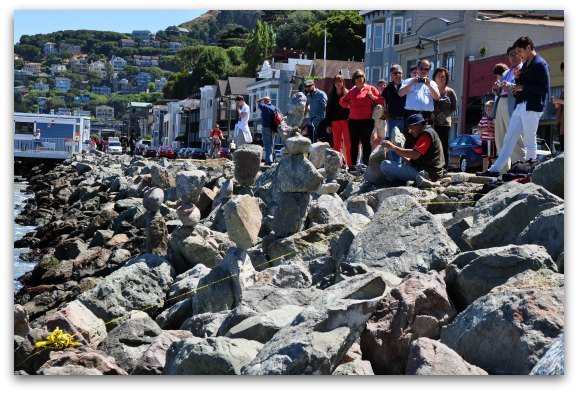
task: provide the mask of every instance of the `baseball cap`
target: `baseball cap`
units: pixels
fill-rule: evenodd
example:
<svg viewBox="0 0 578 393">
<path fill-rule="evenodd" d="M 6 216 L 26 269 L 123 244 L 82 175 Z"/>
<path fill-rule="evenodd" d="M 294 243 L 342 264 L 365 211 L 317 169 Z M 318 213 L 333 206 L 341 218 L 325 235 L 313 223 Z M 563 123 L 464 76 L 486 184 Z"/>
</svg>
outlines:
<svg viewBox="0 0 578 393">
<path fill-rule="evenodd" d="M 306 87 L 310 87 L 310 86 L 314 85 L 314 81 L 312 80 L 307 80 L 304 82 L 304 86 Z"/>
<path fill-rule="evenodd" d="M 406 119 L 406 123 L 408 126 L 412 126 L 418 124 L 423 123 L 426 121 L 425 120 L 421 114 L 417 113 L 410 116 Z"/>
</svg>

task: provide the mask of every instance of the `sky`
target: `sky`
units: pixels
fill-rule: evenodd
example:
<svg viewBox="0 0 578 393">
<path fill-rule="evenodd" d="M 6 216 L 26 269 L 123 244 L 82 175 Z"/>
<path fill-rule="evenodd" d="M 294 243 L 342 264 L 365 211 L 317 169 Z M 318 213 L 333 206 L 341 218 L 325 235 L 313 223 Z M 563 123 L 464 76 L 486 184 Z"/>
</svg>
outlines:
<svg viewBox="0 0 578 393">
<path fill-rule="evenodd" d="M 135 30 L 148 30 L 155 33 L 172 25 L 177 25 L 192 20 L 207 11 L 200 10 L 105 10 L 88 10 L 14 10 L 14 43 L 17 43 L 22 35 L 44 34 L 64 30 L 77 30 L 81 29 L 129 33 Z"/>
</svg>

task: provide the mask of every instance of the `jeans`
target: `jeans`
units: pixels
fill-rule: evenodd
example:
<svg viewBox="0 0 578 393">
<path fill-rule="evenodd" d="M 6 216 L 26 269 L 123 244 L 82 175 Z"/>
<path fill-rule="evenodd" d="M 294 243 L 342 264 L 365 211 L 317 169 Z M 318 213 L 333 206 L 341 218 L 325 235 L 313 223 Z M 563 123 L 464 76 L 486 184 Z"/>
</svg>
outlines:
<svg viewBox="0 0 578 393">
<path fill-rule="evenodd" d="M 515 147 L 518 138 L 523 135 L 526 151 L 526 155 L 525 159 L 536 159 L 537 144 L 536 135 L 539 121 L 543 112 L 527 111 L 525 102 L 517 105 L 511 117 L 510 122 L 504 140 L 503 146 L 499 154 L 498 158 L 489 169 L 489 171 L 500 172 L 506 163 Z"/>
<path fill-rule="evenodd" d="M 418 174 L 418 171 L 412 166 L 408 164 L 404 164 L 393 162 L 389 160 L 383 160 L 380 166 L 381 171 L 384 175 L 387 181 L 391 182 L 400 181 L 404 182 L 410 181 L 414 181 Z"/>
<path fill-rule="evenodd" d="M 271 127 L 262 127 L 262 136 L 264 151 L 264 159 L 266 164 L 269 165 L 273 162 L 272 152 L 273 154 L 272 142 L 273 138 L 272 137 L 272 132 Z"/>
<path fill-rule="evenodd" d="M 405 128 L 405 121 L 403 118 L 399 119 L 395 119 L 391 118 L 387 120 L 388 132 L 388 140 L 393 141 L 393 130 L 396 126 L 399 130 L 402 134 Z M 390 151 L 391 159 L 392 162 L 402 163 L 402 158 L 396 153 L 394 151 Z"/>
</svg>

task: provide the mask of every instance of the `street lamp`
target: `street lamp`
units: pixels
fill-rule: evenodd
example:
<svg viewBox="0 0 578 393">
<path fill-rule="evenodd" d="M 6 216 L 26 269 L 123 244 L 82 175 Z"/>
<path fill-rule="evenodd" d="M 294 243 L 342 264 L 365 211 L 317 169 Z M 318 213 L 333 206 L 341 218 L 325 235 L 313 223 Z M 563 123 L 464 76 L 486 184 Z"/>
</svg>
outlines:
<svg viewBox="0 0 578 393">
<path fill-rule="evenodd" d="M 419 59 L 420 59 L 424 49 L 424 44 L 423 46 L 422 40 L 433 44 L 433 47 L 435 59 L 435 64 L 436 68 L 439 67 L 439 40 L 437 39 L 432 39 L 425 37 L 419 36 L 419 40 L 418 43 L 415 48 Z"/>
</svg>

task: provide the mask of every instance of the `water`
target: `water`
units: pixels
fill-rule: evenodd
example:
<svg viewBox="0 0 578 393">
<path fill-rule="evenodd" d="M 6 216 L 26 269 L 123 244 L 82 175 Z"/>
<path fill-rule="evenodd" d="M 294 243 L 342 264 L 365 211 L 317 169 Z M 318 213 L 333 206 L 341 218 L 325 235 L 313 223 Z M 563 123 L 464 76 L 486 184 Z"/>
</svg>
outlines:
<svg viewBox="0 0 578 393">
<path fill-rule="evenodd" d="M 17 278 L 29 271 L 36 265 L 36 262 L 29 262 L 20 260 L 20 254 L 30 250 L 27 248 L 14 248 L 13 256 L 14 264 L 13 272 L 14 286 L 13 290 L 15 294 L 23 285 L 17 281 Z M 19 181 L 17 177 L 14 180 L 14 218 L 21 212 L 25 205 L 27 199 L 32 197 L 32 194 L 26 194 L 25 190 L 28 184 L 27 182 Z M 33 226 L 25 226 L 14 223 L 13 232 L 14 230 L 14 241 L 22 238 L 27 233 L 35 229 Z"/>
</svg>

